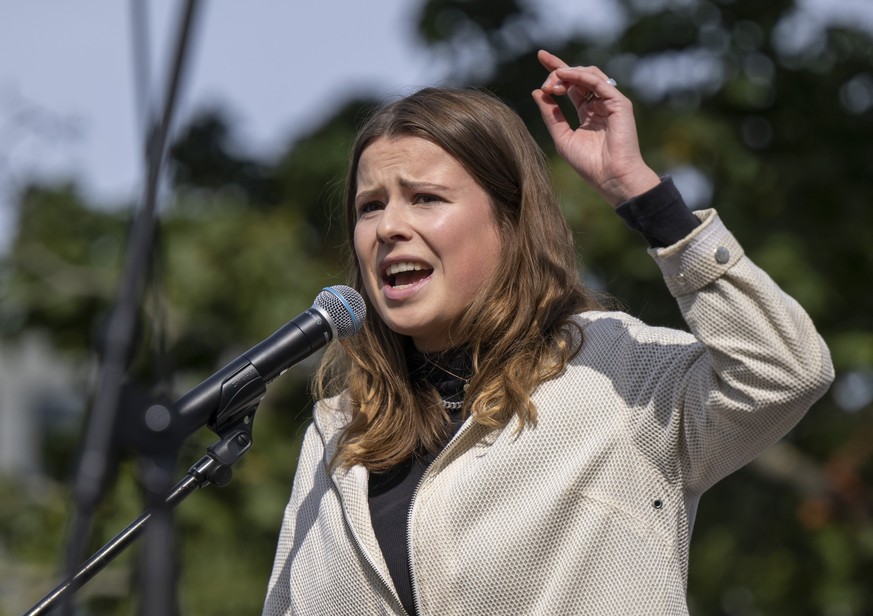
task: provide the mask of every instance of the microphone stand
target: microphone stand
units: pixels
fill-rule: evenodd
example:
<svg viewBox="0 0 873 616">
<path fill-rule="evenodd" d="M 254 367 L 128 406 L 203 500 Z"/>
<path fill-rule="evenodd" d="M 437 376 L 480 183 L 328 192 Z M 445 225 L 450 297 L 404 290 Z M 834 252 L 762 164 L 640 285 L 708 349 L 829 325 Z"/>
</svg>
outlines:
<svg viewBox="0 0 873 616">
<path fill-rule="evenodd" d="M 203 382 L 215 385 L 214 396 L 204 396 L 197 387 L 170 405 L 154 404 L 133 388 L 128 388 L 126 402 L 137 409 L 129 418 L 128 432 L 123 440 L 150 454 L 148 458 L 155 465 L 149 488 L 152 493 L 164 480 L 168 460 L 174 462 L 178 444 L 191 433 L 204 425 L 220 436 L 220 440 L 207 448 L 207 454 L 191 467 L 185 477 L 170 490 L 152 498 L 150 507 L 37 603 L 24 616 L 44 615 L 60 600 L 62 608 L 68 607 L 71 594 L 82 587 L 136 540 L 151 522 L 150 534 L 161 530 L 160 525 L 169 521 L 169 513 L 188 496 L 198 489 L 211 484 L 223 487 L 232 479 L 232 466 L 253 446 L 252 430 L 254 415 L 266 392 L 267 381 L 249 360 L 242 356 Z M 163 542 L 157 542 L 152 554 L 147 554 L 145 575 L 157 582 L 147 589 L 158 597 L 143 596 L 146 616 L 171 616 L 174 584 L 160 584 L 162 574 L 172 578 L 173 566 L 166 564 L 169 547 Z"/>
<path fill-rule="evenodd" d="M 185 477 L 172 488 L 161 506 L 169 512 L 198 489 L 210 485 L 222 487 L 228 484 L 232 478 L 232 467 L 252 446 L 252 421 L 258 405 L 257 402 L 242 413 L 235 414 L 236 421 L 232 425 L 215 430 L 222 438 L 207 448 L 207 453 L 189 469 Z M 82 564 L 73 574 L 47 594 L 23 616 L 35 616 L 48 614 L 55 604 L 81 588 L 108 565 L 140 536 L 154 516 L 155 510 L 147 510 Z"/>
</svg>

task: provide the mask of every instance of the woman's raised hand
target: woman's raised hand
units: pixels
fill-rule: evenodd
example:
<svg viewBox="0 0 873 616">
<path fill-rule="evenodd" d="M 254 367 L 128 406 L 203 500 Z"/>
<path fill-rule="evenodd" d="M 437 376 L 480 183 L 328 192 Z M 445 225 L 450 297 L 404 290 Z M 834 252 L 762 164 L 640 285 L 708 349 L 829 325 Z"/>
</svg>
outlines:
<svg viewBox="0 0 873 616">
<path fill-rule="evenodd" d="M 632 105 L 605 73 L 596 67 L 570 67 L 561 59 L 546 51 L 540 51 L 537 58 L 549 73 L 543 85 L 532 93 L 559 154 L 614 207 L 626 200 L 650 189 L 660 182 L 658 175 L 646 165 L 640 152 Z M 567 96 L 575 108 L 578 118 L 578 126 L 572 127 L 555 100 L 556 96 Z"/>
</svg>

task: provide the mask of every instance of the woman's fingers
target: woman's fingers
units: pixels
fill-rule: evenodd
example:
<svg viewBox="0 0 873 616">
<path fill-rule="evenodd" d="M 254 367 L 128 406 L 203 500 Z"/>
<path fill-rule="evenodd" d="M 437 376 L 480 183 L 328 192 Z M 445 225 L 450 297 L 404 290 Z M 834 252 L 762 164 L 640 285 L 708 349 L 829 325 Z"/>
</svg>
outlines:
<svg viewBox="0 0 873 616">
<path fill-rule="evenodd" d="M 577 107 L 583 102 L 589 102 L 595 98 L 607 99 L 620 97 L 621 93 L 616 87 L 616 82 L 611 80 L 600 68 L 593 67 L 572 67 L 555 69 L 554 74 L 557 79 L 571 95 L 574 91 L 579 95 L 572 100 Z"/>
<path fill-rule="evenodd" d="M 601 98 L 614 97 L 619 92 L 615 89 L 615 82 L 609 78 L 601 69 L 595 66 L 579 66 L 571 67 L 563 60 L 557 56 L 545 50 L 540 50 L 537 55 L 539 62 L 550 72 L 540 88 L 548 94 L 558 96 L 567 95 L 578 110 L 582 104 L 590 102 L 595 98 Z M 603 88 L 604 84 L 612 88 Z"/>
<path fill-rule="evenodd" d="M 558 57 L 551 53 L 545 50 L 540 50 L 537 55 L 539 62 L 549 71 L 553 71 L 558 68 L 567 67 L 568 65 Z"/>
<path fill-rule="evenodd" d="M 533 92 L 532 95 L 539 109 L 545 125 L 552 138 L 556 144 L 560 144 L 569 137 L 573 130 L 569 125 L 562 111 L 551 96 L 539 88 Z"/>
<path fill-rule="evenodd" d="M 540 50 L 537 55 L 539 61 L 549 72 L 541 87 L 544 91 L 551 94 L 562 95 L 566 93 L 560 80 L 555 74 L 555 71 L 560 68 L 567 68 L 568 65 L 558 57 L 544 50 Z"/>
</svg>

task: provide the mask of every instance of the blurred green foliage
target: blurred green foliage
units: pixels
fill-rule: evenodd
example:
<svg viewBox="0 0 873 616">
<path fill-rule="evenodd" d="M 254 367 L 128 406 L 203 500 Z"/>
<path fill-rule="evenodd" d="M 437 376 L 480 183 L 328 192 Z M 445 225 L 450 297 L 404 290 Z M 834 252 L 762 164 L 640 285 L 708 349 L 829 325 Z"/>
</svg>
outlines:
<svg viewBox="0 0 873 616">
<path fill-rule="evenodd" d="M 614 38 L 588 31 L 562 41 L 543 40 L 533 4 L 432 0 L 423 4 L 417 26 L 420 38 L 455 71 L 453 81 L 492 88 L 523 116 L 550 156 L 554 155 L 529 94 L 544 78 L 533 52 L 545 46 L 574 64 L 599 64 L 634 101 L 644 156 L 656 170 L 674 175 L 693 205 L 715 205 L 750 255 L 811 313 L 832 350 L 839 377 L 833 389 L 779 447 L 716 486 L 703 498 L 693 538 L 688 601 L 696 615 L 796 614 L 859 615 L 873 613 L 873 406 L 873 296 L 867 286 L 873 275 L 873 42 L 870 31 L 831 27 L 797 44 L 799 14 L 791 0 L 648 1 L 616 0 L 628 23 Z M 233 128 L 218 110 L 191 121 L 171 150 L 174 198 L 164 215 L 142 319 L 141 346 L 131 368 L 146 383 L 172 374 L 171 391 L 180 394 L 308 306 L 322 286 L 344 282 L 342 231 L 335 207 L 356 123 L 371 101 L 353 101 L 271 162 L 248 159 L 233 151 Z M 307 380 L 314 362 L 309 360 L 275 383 L 258 412 L 254 430 L 255 444 L 228 487 L 198 491 L 177 510 L 183 612 L 194 615 L 259 613 L 301 436 L 309 415 Z M 85 204 L 74 186 L 30 186 L 18 196 L 19 227 L 10 251 L 0 261 L 0 341 L 7 345 L 44 330 L 67 362 L 92 366 L 102 319 L 114 300 L 129 224 L 127 207 L 108 211 Z M 0 615 L 25 610 L 53 586 L 69 509 L 69 475 L 75 459 L 75 437 L 68 431 L 48 431 L 43 442 L 46 474 L 35 482 L 0 481 Z M 562 162 L 554 160 L 554 173 L 590 284 L 620 299 L 626 309 L 651 323 L 682 327 L 680 316 L 640 241 Z M 82 591 L 83 614 L 130 614 L 137 559 L 127 555 Z M 99 513 L 93 548 L 110 538 L 140 512 L 136 464 L 124 463 Z M 180 475 L 216 437 L 204 430 L 188 440 L 180 456 Z M 471 73 L 467 53 L 490 50 Z M 88 395 L 77 401 L 82 419 Z M 92 384 L 84 370 L 83 392 Z"/>
</svg>

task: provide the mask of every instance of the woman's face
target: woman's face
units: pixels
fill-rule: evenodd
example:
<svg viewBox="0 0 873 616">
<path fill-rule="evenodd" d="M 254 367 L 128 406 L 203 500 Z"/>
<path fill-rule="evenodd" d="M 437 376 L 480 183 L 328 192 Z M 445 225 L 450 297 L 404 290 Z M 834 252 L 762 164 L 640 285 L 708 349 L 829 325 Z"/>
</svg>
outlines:
<svg viewBox="0 0 873 616">
<path fill-rule="evenodd" d="M 405 136 L 396 138 L 378 138 L 366 147 L 361 156 L 357 170 L 356 217 L 354 247 L 367 294 L 383 321 L 394 331 L 411 337 L 420 351 L 444 350 L 458 343 L 450 329 L 495 270 L 501 256 L 501 240 L 488 195 L 455 159 L 438 146 L 422 138 Z"/>
</svg>

